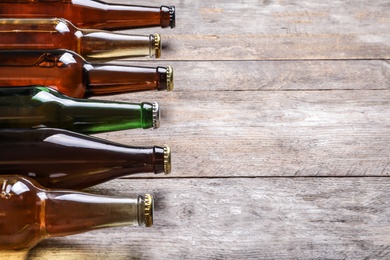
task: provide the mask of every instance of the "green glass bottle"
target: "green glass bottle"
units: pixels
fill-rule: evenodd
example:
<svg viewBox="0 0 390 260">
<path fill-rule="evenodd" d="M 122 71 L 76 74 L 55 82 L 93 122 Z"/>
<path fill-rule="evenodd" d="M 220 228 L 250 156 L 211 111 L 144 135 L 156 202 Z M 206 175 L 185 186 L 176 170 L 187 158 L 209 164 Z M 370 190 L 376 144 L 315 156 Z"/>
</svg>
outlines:
<svg viewBox="0 0 390 260">
<path fill-rule="evenodd" d="M 34 86 L 30 87 L 20 87 L 0 88 L 0 128 L 37 128 L 41 127 L 60 128 L 69 130 L 80 133 L 91 134 L 128 129 L 141 128 L 159 128 L 159 107 L 156 102 L 152 103 L 145 102 L 139 103 L 133 103 L 115 102 L 96 100 L 71 98 L 60 93 L 53 89 L 39 86 Z"/>
</svg>

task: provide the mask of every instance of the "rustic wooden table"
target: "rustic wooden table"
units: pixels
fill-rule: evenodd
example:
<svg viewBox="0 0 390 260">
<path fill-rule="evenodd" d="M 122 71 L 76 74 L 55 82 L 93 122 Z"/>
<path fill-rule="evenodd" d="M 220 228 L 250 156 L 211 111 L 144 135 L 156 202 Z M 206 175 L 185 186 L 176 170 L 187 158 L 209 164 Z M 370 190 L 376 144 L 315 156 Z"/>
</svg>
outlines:
<svg viewBox="0 0 390 260">
<path fill-rule="evenodd" d="M 68 237 L 47 239 L 29 252 L 1 253 L 1 259 L 19 258 L 36 259 L 320 259 L 390 259 L 390 94 L 390 4 L 384 0 L 362 1 L 342 1 L 254 0 L 232 1 L 221 0 L 207 1 L 174 0 L 165 4 L 175 4 L 177 9 L 177 27 L 173 30 L 152 29 L 127 32 L 140 34 L 160 32 L 164 42 L 163 57 L 159 60 L 142 59 L 116 61 L 121 64 L 172 65 L 175 71 L 175 90 L 171 92 L 142 92 L 100 98 L 107 100 L 134 101 L 159 101 L 163 111 L 160 130 L 133 130 L 102 134 L 98 137 L 130 145 L 170 144 L 173 154 L 173 172 L 167 176 L 139 175 L 102 184 L 88 190 L 101 194 L 121 196 L 150 193 L 155 195 L 155 225 L 151 228 L 137 228 L 129 227 L 106 229 Z M 149 5 L 161 5 L 156 1 L 122 1 L 114 2 Z"/>
</svg>

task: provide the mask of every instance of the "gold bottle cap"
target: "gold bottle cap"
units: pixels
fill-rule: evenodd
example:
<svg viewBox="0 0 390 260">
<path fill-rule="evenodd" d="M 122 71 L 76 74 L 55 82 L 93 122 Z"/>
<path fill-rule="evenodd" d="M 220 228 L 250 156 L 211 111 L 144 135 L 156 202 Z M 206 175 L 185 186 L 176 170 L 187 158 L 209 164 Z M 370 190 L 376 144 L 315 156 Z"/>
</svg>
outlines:
<svg viewBox="0 0 390 260">
<path fill-rule="evenodd" d="M 171 150 L 169 146 L 165 145 L 164 148 L 164 174 L 169 174 L 171 171 Z"/>
<path fill-rule="evenodd" d="M 153 35 L 154 43 L 154 54 L 155 58 L 160 58 L 161 56 L 161 36 L 157 33 Z"/>
<path fill-rule="evenodd" d="M 144 201 L 145 209 L 144 207 L 145 213 L 144 212 L 145 218 L 145 226 L 147 227 L 151 227 L 153 224 L 153 219 L 154 203 L 153 196 L 149 194 L 145 194 Z"/>
<path fill-rule="evenodd" d="M 156 129 L 160 127 L 160 108 L 158 103 L 157 102 L 153 102 L 152 107 L 153 126 L 154 129 Z"/>
<path fill-rule="evenodd" d="M 167 66 L 166 68 L 167 72 L 166 71 L 167 79 L 167 91 L 172 91 L 174 87 L 173 74 L 173 70 L 171 66 Z"/>
</svg>

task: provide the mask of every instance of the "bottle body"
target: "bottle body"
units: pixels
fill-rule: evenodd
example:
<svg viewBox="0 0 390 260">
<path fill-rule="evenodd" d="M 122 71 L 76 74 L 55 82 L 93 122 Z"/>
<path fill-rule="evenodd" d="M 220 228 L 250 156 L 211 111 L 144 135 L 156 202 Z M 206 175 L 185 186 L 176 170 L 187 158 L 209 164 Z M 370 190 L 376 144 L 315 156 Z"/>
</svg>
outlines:
<svg viewBox="0 0 390 260">
<path fill-rule="evenodd" d="M 30 177 L 45 187 L 81 189 L 120 177 L 138 173 L 170 173 L 170 147 L 155 146 L 151 147 L 136 147 L 123 145 L 93 137 L 59 129 L 43 128 L 39 129 L 0 129 L 0 175 L 9 174 L 16 174 Z"/>
<path fill-rule="evenodd" d="M 173 88 L 172 69 L 169 67 L 149 67 L 91 64 L 87 62 L 80 56 L 73 52 L 64 50 L 14 51 L 6 51 L 2 50 L 0 53 L 0 87 L 10 87 L 40 85 L 50 87 L 70 97 L 85 97 L 93 95 L 103 95 L 135 91 L 158 90 L 169 90 Z"/>
<path fill-rule="evenodd" d="M 146 129 L 151 127 L 156 128 L 159 126 L 159 107 L 157 103 L 130 103 L 112 102 L 84 99 L 76 99 L 67 97 L 52 89 L 45 87 L 36 86 L 34 87 L 0 88 L 0 128 L 33 128 L 44 127 L 65 129 L 81 133 L 90 134 L 128 129 L 141 128 Z"/>
<path fill-rule="evenodd" d="M 128 57 L 138 57 L 147 56 L 159 58 L 161 53 L 161 42 L 159 34 L 151 35 L 131 35 L 107 32 L 96 30 L 84 30 L 77 28 L 69 22 L 63 19 L 56 18 L 46 19 L 0 19 L 0 49 L 9 50 L 30 50 L 39 49 L 43 50 L 58 49 L 67 49 L 78 53 L 87 60 L 94 60 L 103 59 L 105 60 Z"/>
<path fill-rule="evenodd" d="M 175 8 L 172 6 L 150 7 L 144 6 L 128 5 L 110 4 L 99 1 L 89 0 L 49 0 L 51 1 L 41 0 L 34 1 L 26 0 L 2 0 L 0 3 L 0 18 L 43 18 L 60 17 L 69 20 L 77 27 L 84 28 L 114 30 L 153 27 L 171 28 L 175 27 Z"/>
<path fill-rule="evenodd" d="M 117 226 L 143 226 L 141 225 L 151 226 L 153 222 L 153 198 L 149 195 L 130 198 L 117 198 L 67 190 L 50 190 L 45 188 L 28 178 L 15 175 L 8 175 L 4 176 L 0 176 L 0 213 L 0 250 L 14 250 L 27 249 L 31 248 L 44 239 L 50 237 L 64 236 L 74 234 L 86 232 L 99 228 L 103 228 Z"/>
</svg>

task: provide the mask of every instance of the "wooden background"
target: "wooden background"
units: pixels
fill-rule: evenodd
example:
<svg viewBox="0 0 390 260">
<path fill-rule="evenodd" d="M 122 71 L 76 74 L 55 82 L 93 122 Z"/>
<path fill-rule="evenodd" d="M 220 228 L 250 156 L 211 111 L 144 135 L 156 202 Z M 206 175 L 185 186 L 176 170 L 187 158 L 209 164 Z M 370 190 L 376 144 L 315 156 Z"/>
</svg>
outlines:
<svg viewBox="0 0 390 260">
<path fill-rule="evenodd" d="M 152 65 L 172 65 L 175 71 L 175 90 L 171 92 L 142 92 L 100 98 L 107 100 L 134 101 L 159 101 L 163 112 L 160 130 L 132 130 L 98 135 L 103 138 L 131 145 L 170 144 L 173 154 L 173 170 L 170 176 L 140 175 L 99 185 L 89 190 L 100 194 L 124 196 L 151 192 L 155 197 L 155 225 L 151 228 L 137 228 L 129 227 L 106 229 L 69 237 L 48 239 L 27 253 L 1 253 L 0 259 L 233 259 L 390 259 L 390 2 L 385 0 L 355 1 L 245 0 L 241 1 L 223 0 L 206 1 L 176 0 L 169 2 L 123 0 L 114 2 L 149 5 L 172 4 L 177 7 L 177 27 L 173 29 L 151 29 L 126 32 L 140 34 L 161 33 L 164 44 L 162 60 L 141 59 L 116 61 L 121 64 Z"/>
</svg>

